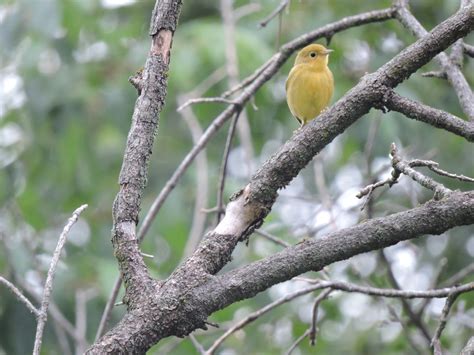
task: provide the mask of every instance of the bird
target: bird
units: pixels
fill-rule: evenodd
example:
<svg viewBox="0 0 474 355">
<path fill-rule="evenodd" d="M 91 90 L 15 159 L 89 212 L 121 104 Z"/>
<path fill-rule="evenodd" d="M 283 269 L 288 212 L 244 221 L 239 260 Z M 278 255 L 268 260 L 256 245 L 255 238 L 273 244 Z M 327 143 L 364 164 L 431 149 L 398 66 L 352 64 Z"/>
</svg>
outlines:
<svg viewBox="0 0 474 355">
<path fill-rule="evenodd" d="M 333 50 L 325 48 L 322 44 L 310 44 L 298 52 L 294 65 L 291 70 L 286 81 L 286 93 L 288 106 L 292 114 L 298 121 L 302 127 L 315 118 L 324 110 L 326 109 L 332 97 L 334 89 L 334 82 L 333 75 L 328 66 L 329 55 Z"/>
</svg>

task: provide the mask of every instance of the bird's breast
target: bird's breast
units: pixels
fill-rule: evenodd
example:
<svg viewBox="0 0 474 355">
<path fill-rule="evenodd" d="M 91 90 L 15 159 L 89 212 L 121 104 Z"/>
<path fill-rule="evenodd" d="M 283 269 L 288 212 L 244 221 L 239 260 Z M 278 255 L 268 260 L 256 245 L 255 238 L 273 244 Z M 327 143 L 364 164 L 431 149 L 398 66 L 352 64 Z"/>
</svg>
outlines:
<svg viewBox="0 0 474 355">
<path fill-rule="evenodd" d="M 327 67 L 320 70 L 314 70 L 307 65 L 297 65 L 290 72 L 287 82 L 287 99 L 290 110 L 294 116 L 306 122 L 316 117 L 323 109 L 327 107 L 331 99 L 333 92 L 333 77 L 331 71 Z"/>
</svg>

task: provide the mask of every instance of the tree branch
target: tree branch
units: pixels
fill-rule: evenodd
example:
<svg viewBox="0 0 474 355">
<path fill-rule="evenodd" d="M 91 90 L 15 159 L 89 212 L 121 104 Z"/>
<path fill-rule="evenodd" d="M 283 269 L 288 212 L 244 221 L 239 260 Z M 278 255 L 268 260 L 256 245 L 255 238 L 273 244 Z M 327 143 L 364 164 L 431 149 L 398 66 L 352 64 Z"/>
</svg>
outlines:
<svg viewBox="0 0 474 355">
<path fill-rule="evenodd" d="M 44 328 L 47 320 L 48 309 L 53 286 L 53 283 L 57 265 L 68 234 L 74 223 L 78 220 L 79 216 L 88 206 L 83 204 L 81 207 L 77 208 L 69 219 L 60 236 L 55 251 L 54 251 L 44 287 L 43 295 L 39 312 L 33 354 L 35 355 L 39 355 L 41 347 Z"/>
<path fill-rule="evenodd" d="M 443 53 L 439 53 L 435 59 L 438 63 L 447 77 L 447 79 L 452 86 L 458 97 L 462 109 L 468 118 L 472 121 L 474 120 L 474 95 L 461 70 L 456 64 L 451 61 L 447 54 Z M 428 33 L 408 9 L 408 0 L 395 0 L 395 7 L 397 8 L 396 15 L 399 21 L 418 39 L 422 38 L 428 34 Z M 460 7 L 461 11 L 472 6 L 472 1 L 468 6 L 467 1 L 465 5 Z M 460 2 L 464 5 L 464 1 Z"/>
<path fill-rule="evenodd" d="M 273 56 L 252 74 L 238 85 L 221 96 L 225 98 L 229 96 L 234 92 L 244 87 L 246 88 L 242 93 L 233 100 L 234 104 L 232 104 L 219 114 L 214 120 L 191 150 L 182 161 L 153 202 L 142 223 L 138 236 L 140 242 L 147 233 L 153 221 L 169 195 L 191 164 L 197 155 L 207 144 L 215 134 L 224 124 L 228 120 L 249 101 L 260 87 L 273 77 L 291 55 L 298 49 L 320 38 L 325 38 L 350 28 L 370 23 L 383 21 L 394 18 L 395 8 L 389 8 L 387 9 L 372 11 L 353 16 L 346 17 L 338 21 L 329 24 L 303 35 L 289 42 L 280 48 L 280 51 Z"/>
<path fill-rule="evenodd" d="M 206 329 L 206 318 L 213 312 L 241 299 L 251 297 L 273 285 L 309 270 L 319 270 L 330 263 L 348 258 L 356 254 L 383 247 L 424 234 L 438 234 L 455 226 L 474 223 L 474 193 L 451 193 L 442 200 L 430 202 L 419 208 L 361 224 L 330 235 L 326 238 L 306 241 L 263 260 L 218 276 L 214 276 L 228 262 L 237 243 L 245 238 L 261 224 L 275 200 L 279 189 L 287 185 L 298 172 L 324 147 L 376 104 L 381 103 L 385 92 L 397 85 L 451 44 L 471 31 L 474 25 L 473 5 L 463 9 L 433 29 L 431 33 L 407 48 L 376 72 L 366 76 L 348 93 L 332 107 L 295 134 L 273 157 L 269 159 L 253 177 L 248 185 L 236 194 L 228 205 L 226 215 L 213 232 L 207 234 L 192 256 L 176 269 L 165 282 L 155 282 L 154 287 L 141 289 L 140 307 L 131 307 L 120 323 L 103 337 L 90 349 L 90 353 L 112 353 L 143 352 L 162 338 L 172 335 L 183 336 L 198 328 Z M 329 32 L 333 24 L 291 42 L 272 58 L 272 62 L 253 83 L 249 85 L 237 99 L 246 102 L 261 85 L 268 80 L 295 49 L 312 41 L 316 35 Z M 236 109 L 234 104 L 225 110 L 202 137 L 203 145 L 217 129 Z M 194 157 L 190 153 L 177 170 L 186 169 Z M 393 9 L 384 11 L 384 18 L 392 17 Z M 341 29 L 349 24 L 342 21 L 338 25 Z"/>
<path fill-rule="evenodd" d="M 125 284 L 126 292 L 124 301 L 130 308 L 138 304 L 145 290 L 151 290 L 154 286 L 139 250 L 136 234 L 136 228 L 141 201 L 141 194 L 146 184 L 148 162 L 151 154 L 158 123 L 158 117 L 164 104 L 167 90 L 167 76 L 173 35 L 175 31 L 181 5 L 181 0 L 173 1 L 157 1 L 151 18 L 150 33 L 152 37 L 152 45 L 142 73 L 139 86 L 141 90 L 135 106 L 119 179 L 120 189 L 115 199 L 113 207 L 113 215 L 114 223 L 112 233 L 112 239 L 115 255 L 118 261 L 122 278 Z"/>
<path fill-rule="evenodd" d="M 399 95 L 393 91 L 389 91 L 384 99 L 384 105 L 390 110 L 399 112 L 410 118 L 427 123 L 435 127 L 444 129 L 462 137 L 471 142 L 474 142 L 474 124 L 471 123 L 441 110 L 436 109 Z"/>
<path fill-rule="evenodd" d="M 309 271 L 319 271 L 329 264 L 346 259 L 358 254 L 387 247 L 396 244 L 401 241 L 415 238 L 421 235 L 429 234 L 438 235 L 455 226 L 474 224 L 474 192 L 453 192 L 447 197 L 439 201 L 431 201 L 420 207 L 385 217 L 372 219 L 358 225 L 338 231 L 317 239 L 306 240 L 297 245 L 289 247 L 280 252 L 261 260 L 214 277 L 209 281 L 194 291 L 193 298 L 198 305 L 204 306 L 209 314 L 228 305 L 243 299 L 249 298 L 273 285 Z M 389 296 L 404 295 L 405 298 L 417 297 L 428 291 L 407 291 L 397 290 L 385 293 L 374 290 L 366 294 Z M 452 289 L 448 288 L 435 292 L 438 297 L 446 297 Z M 473 284 L 465 286 L 472 291 Z"/>
<path fill-rule="evenodd" d="M 35 315 L 37 318 L 40 314 L 40 313 L 38 309 L 34 306 L 28 298 L 24 296 L 22 292 L 13 284 L 6 279 L 1 276 L 0 277 L 0 283 L 5 285 L 15 296 L 15 297 L 27 307 L 29 311 Z"/>
</svg>

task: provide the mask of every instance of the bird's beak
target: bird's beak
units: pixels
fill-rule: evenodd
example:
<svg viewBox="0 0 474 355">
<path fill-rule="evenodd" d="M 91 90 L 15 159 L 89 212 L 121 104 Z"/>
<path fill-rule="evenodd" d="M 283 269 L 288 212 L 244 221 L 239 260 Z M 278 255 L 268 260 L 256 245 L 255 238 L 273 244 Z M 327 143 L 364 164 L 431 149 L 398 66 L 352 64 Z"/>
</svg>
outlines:
<svg viewBox="0 0 474 355">
<path fill-rule="evenodd" d="M 324 55 L 328 55 L 335 50 L 330 49 L 326 49 L 324 53 Z"/>
</svg>

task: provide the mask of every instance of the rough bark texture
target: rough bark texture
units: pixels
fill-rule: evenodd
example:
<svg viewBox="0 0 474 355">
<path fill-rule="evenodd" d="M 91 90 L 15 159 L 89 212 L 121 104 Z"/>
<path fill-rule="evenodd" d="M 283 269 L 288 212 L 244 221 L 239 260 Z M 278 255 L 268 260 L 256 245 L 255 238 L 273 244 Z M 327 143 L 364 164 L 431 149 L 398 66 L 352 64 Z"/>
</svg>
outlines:
<svg viewBox="0 0 474 355">
<path fill-rule="evenodd" d="M 118 349 L 128 349 L 128 352 L 139 352 L 149 347 L 150 343 L 140 336 L 142 329 L 140 321 L 130 321 L 130 316 L 134 319 L 139 319 L 146 316 L 147 310 L 144 306 L 149 295 L 154 293 L 157 284 L 150 276 L 140 253 L 136 232 L 141 201 L 141 195 L 146 183 L 148 162 L 151 155 L 155 135 L 158 127 L 159 115 L 164 104 L 167 91 L 167 76 L 172 38 L 177 22 L 181 5 L 181 0 L 157 1 L 153 13 L 150 30 L 152 37 L 152 44 L 149 55 L 141 75 L 135 82 L 139 92 L 139 96 L 136 102 L 119 179 L 120 189 L 113 204 L 113 216 L 114 224 L 112 232 L 112 241 L 115 255 L 119 264 L 121 276 L 125 284 L 126 293 L 124 299 L 129 312 L 122 322 L 122 330 L 131 335 L 137 335 L 126 338 L 113 336 L 114 330 L 99 340 L 100 346 L 93 346 L 89 351 L 93 353 L 102 353 L 107 352 L 116 353 Z M 107 347 L 109 339 L 115 346 Z"/>
<path fill-rule="evenodd" d="M 214 276 L 230 259 L 235 246 L 261 224 L 273 205 L 279 189 L 285 187 L 318 152 L 373 107 L 382 107 L 386 94 L 444 49 L 471 31 L 474 25 L 474 4 L 464 8 L 403 51 L 374 73 L 367 75 L 349 92 L 316 120 L 297 132 L 274 156 L 270 158 L 252 178 L 248 185 L 234 196 L 226 211 L 226 215 L 214 231 L 208 233 L 193 255 L 189 258 L 164 282 L 155 281 L 150 278 L 139 254 L 135 236 L 135 227 L 140 200 L 140 194 L 145 182 L 147 162 L 151 147 L 147 139 L 141 141 L 134 138 L 144 129 L 151 142 L 157 123 L 156 117 L 163 103 L 166 85 L 164 65 L 168 63 L 162 58 L 153 59 L 158 41 L 154 40 L 150 57 L 145 68 L 143 90 L 137 102 L 120 181 L 121 187 L 114 209 L 115 222 L 114 247 L 126 285 L 129 308 L 126 316 L 117 326 L 96 342 L 88 352 L 95 354 L 110 353 L 143 353 L 162 338 L 169 336 L 184 336 L 198 328 L 205 328 L 206 318 L 213 312 L 239 300 L 251 297 L 273 285 L 310 270 L 319 270 L 324 266 L 357 254 L 384 247 L 425 234 L 439 234 L 455 226 L 474 224 L 474 193 L 451 193 L 440 201 L 433 201 L 412 210 L 367 222 L 330 235 L 322 239 L 307 241 L 265 259 L 218 276 Z M 169 1 L 161 3 L 178 10 L 177 2 Z M 273 63 L 287 60 L 289 53 L 283 53 Z M 160 28 L 152 22 L 152 33 L 160 34 Z M 161 89 L 147 85 L 146 80 L 153 80 Z M 135 165 L 127 156 L 142 162 Z M 155 17 L 159 13 L 159 9 L 154 11 Z M 264 75 L 259 80 L 267 80 Z M 164 31 L 169 34 L 168 26 Z M 149 68 L 156 65 L 158 69 Z"/>
<path fill-rule="evenodd" d="M 436 109 L 427 105 L 423 105 L 417 102 L 399 95 L 394 92 L 392 92 L 384 97 L 384 105 L 390 110 L 396 111 L 401 113 L 408 117 L 419 121 L 424 122 L 436 127 L 441 128 L 463 137 L 470 142 L 474 142 L 474 123 L 467 121 L 441 110 Z"/>
</svg>

